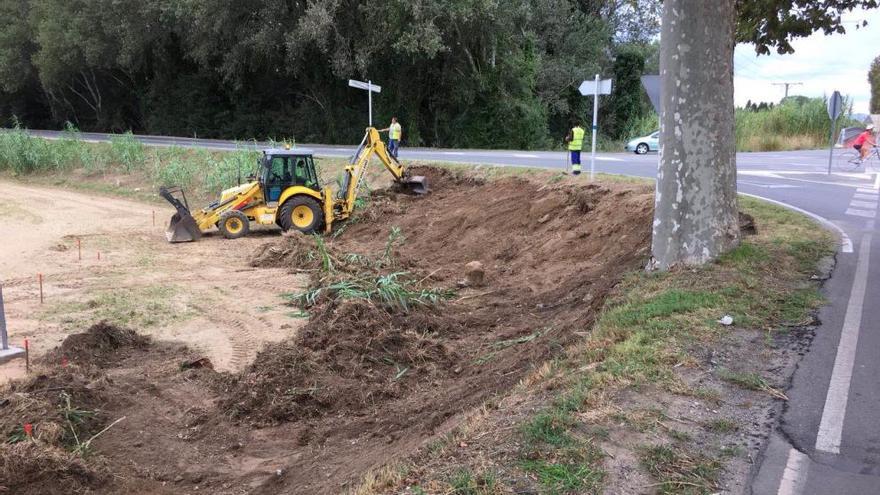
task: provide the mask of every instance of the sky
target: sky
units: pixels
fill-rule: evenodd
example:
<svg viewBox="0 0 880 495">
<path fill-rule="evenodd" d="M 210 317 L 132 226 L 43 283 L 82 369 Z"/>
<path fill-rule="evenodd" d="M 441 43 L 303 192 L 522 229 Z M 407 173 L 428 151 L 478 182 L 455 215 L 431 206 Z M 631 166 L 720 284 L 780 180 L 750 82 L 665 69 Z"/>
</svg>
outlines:
<svg viewBox="0 0 880 495">
<path fill-rule="evenodd" d="M 735 101 L 737 106 L 742 106 L 749 100 L 756 102 L 778 102 L 784 95 L 784 87 L 771 84 L 785 82 L 799 82 L 803 85 L 790 86 L 788 95 L 823 96 L 836 90 L 853 99 L 853 113 L 868 113 L 870 90 L 867 75 L 872 60 L 880 54 L 880 8 L 867 11 L 858 10 L 844 15 L 846 34 L 826 36 L 820 32 L 791 42 L 796 52 L 788 55 L 775 54 L 756 56 L 752 45 L 741 44 L 736 47 L 734 71 Z M 855 29 L 860 20 L 868 20 L 868 26 Z"/>
</svg>

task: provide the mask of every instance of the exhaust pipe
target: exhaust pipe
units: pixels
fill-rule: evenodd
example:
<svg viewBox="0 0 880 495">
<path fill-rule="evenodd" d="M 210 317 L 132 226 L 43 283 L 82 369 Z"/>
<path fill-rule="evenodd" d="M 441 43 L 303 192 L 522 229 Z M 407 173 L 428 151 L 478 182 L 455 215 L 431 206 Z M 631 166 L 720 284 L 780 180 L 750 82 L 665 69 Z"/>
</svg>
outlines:
<svg viewBox="0 0 880 495">
<path fill-rule="evenodd" d="M 171 243 L 195 241 L 201 238 L 202 233 L 190 211 L 183 190 L 178 187 L 168 188 L 160 187 L 160 195 L 175 207 L 177 211 L 172 217 L 165 233 L 167 241 Z M 181 200 L 174 196 L 175 193 L 180 193 Z"/>
</svg>

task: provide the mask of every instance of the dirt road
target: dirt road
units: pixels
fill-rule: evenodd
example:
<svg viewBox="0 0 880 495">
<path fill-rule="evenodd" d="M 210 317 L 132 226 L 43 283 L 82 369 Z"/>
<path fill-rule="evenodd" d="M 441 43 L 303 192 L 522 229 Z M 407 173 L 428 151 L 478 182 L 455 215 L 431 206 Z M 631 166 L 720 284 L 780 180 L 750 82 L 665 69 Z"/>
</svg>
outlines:
<svg viewBox="0 0 880 495">
<path fill-rule="evenodd" d="M 183 342 L 204 353 L 219 370 L 238 370 L 249 362 L 265 342 L 280 340 L 293 334 L 306 320 L 301 315 L 279 304 L 281 294 L 302 288 L 304 279 L 281 270 L 255 270 L 247 266 L 247 256 L 270 236 L 279 236 L 277 231 L 261 231 L 248 238 L 229 242 L 215 235 L 196 243 L 168 245 L 163 233 L 171 208 L 75 191 L 26 185 L 0 180 L 0 193 L 5 199 L 0 215 L 5 230 L 0 248 L 0 282 L 3 286 L 11 342 L 18 346 L 27 338 L 36 357 L 60 343 L 67 334 L 81 331 L 97 319 L 107 319 L 162 339 Z M 0 383 L 23 373 L 24 363 L 20 359 L 0 366 Z M 38 274 L 43 274 L 44 303 L 40 304 Z M 81 260 L 76 240 L 82 242 Z"/>
</svg>

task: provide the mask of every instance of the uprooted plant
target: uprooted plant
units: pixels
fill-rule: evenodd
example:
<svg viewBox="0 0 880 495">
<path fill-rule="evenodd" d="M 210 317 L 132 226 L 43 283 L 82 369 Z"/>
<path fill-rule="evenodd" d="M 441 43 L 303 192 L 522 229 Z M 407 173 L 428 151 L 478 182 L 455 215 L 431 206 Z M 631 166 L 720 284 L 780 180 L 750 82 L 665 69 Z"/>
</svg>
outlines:
<svg viewBox="0 0 880 495">
<path fill-rule="evenodd" d="M 417 279 L 412 273 L 405 271 L 387 271 L 396 265 L 393 254 L 395 248 L 406 240 L 400 228 L 392 227 L 382 252 L 374 256 L 356 253 L 339 254 L 325 239 L 314 235 L 315 248 L 307 254 L 306 259 L 318 264 L 319 270 L 313 273 L 313 280 L 309 289 L 303 292 L 285 295 L 291 302 L 303 308 L 309 308 L 324 300 L 334 301 L 359 299 L 380 305 L 386 309 L 407 312 L 417 306 L 434 306 L 454 295 L 454 290 L 422 287 L 425 278 Z"/>
</svg>

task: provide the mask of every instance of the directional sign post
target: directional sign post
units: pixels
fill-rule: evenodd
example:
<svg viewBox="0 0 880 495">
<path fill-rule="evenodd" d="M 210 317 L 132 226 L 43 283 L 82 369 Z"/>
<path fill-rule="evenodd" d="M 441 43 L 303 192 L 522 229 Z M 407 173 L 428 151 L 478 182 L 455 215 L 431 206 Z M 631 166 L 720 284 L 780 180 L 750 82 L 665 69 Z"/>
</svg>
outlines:
<svg viewBox="0 0 880 495">
<path fill-rule="evenodd" d="M 830 146 L 828 166 L 828 174 L 830 176 L 833 157 L 834 145 L 834 134 L 837 120 L 843 110 L 843 99 L 839 91 L 834 91 L 827 103 L 827 109 L 830 120 L 831 118 L 830 142 Z"/>
<path fill-rule="evenodd" d="M 612 83 L 611 79 L 600 80 L 597 73 L 594 80 L 584 80 L 579 87 L 579 91 L 583 96 L 587 96 L 591 94 L 594 96 L 594 103 L 592 127 L 592 150 L 591 159 L 590 180 L 594 180 L 594 174 L 596 154 L 597 131 L 598 127 L 597 121 L 598 117 L 598 95 L 607 95 L 611 93 Z"/>
<path fill-rule="evenodd" d="M 354 80 L 349 80 L 349 86 L 367 91 L 368 95 L 368 118 L 369 126 L 372 127 L 372 92 L 381 93 L 381 87 L 377 85 L 373 85 L 370 81 L 365 82 Z"/>
</svg>

